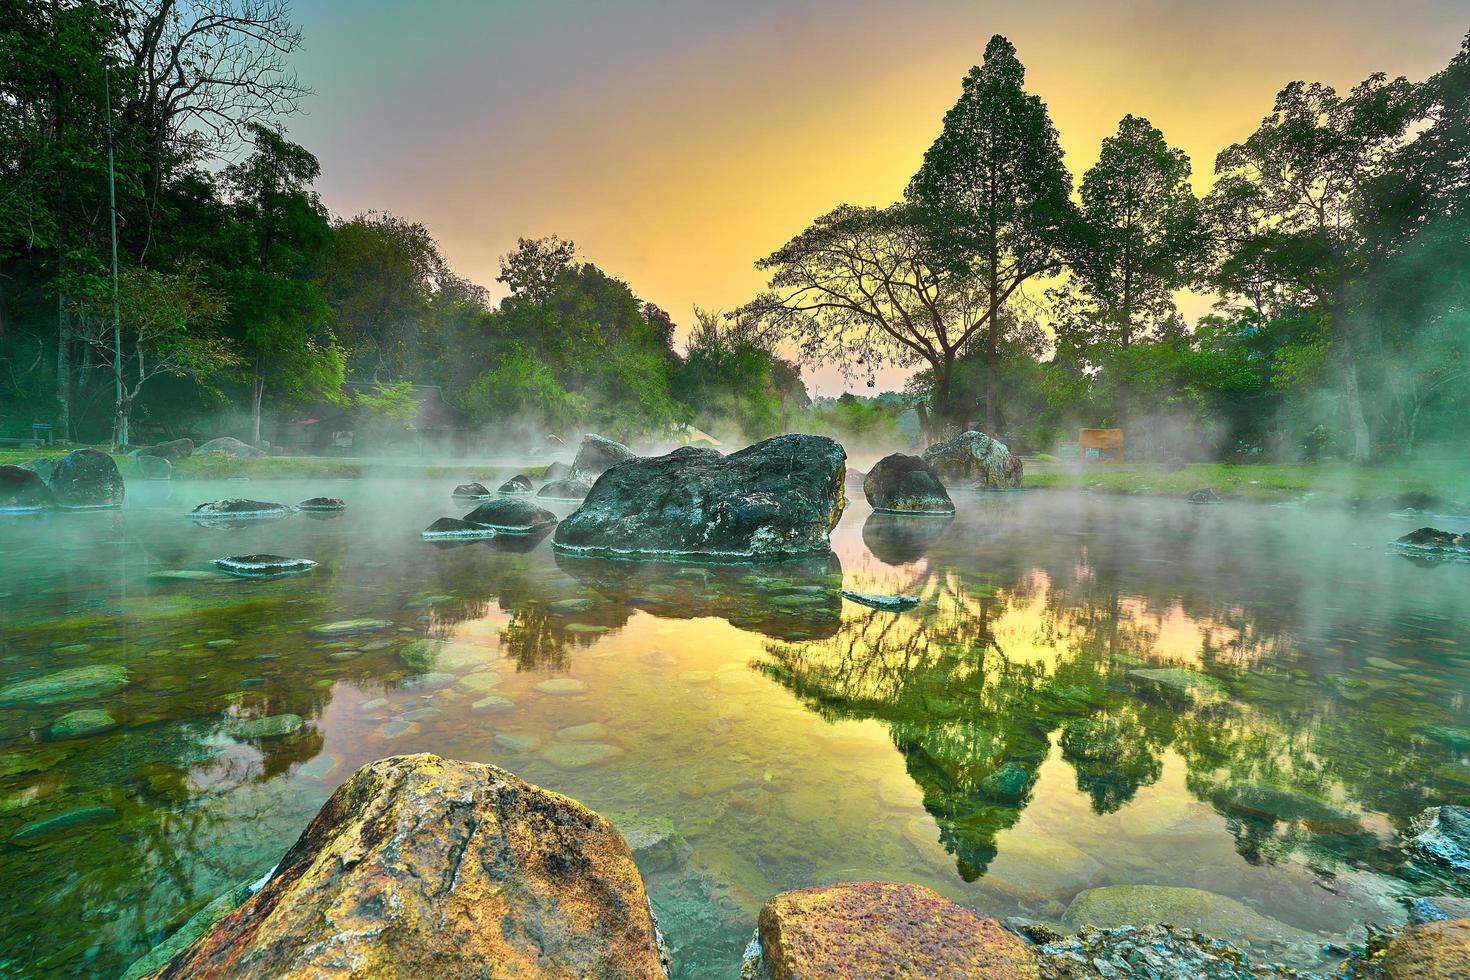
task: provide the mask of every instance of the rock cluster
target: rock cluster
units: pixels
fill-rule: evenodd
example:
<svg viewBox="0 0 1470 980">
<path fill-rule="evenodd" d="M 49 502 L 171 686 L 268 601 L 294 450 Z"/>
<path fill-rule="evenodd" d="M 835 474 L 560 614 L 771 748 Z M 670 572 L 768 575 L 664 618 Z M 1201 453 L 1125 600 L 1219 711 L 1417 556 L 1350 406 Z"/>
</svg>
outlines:
<svg viewBox="0 0 1470 980">
<path fill-rule="evenodd" d="M 485 501 L 460 519 L 445 517 L 437 520 L 422 532 L 424 538 L 467 538 L 503 535 L 531 536 L 540 534 L 558 523 L 554 514 L 526 500 L 509 497 L 501 497 Z"/>
<path fill-rule="evenodd" d="M 895 453 L 881 459 L 868 474 L 863 482 L 864 494 L 875 511 L 920 515 L 947 515 L 955 513 L 955 507 L 934 469 L 920 457 Z"/>
<path fill-rule="evenodd" d="M 594 434 L 588 434 L 584 438 L 570 467 L 564 470 L 557 462 L 548 466 L 545 476 L 546 482 L 536 494 L 540 497 L 557 500 L 580 500 L 585 498 L 600 475 L 620 463 L 638 458 L 627 446 Z"/>
<path fill-rule="evenodd" d="M 982 489 L 1013 489 L 1021 487 L 1023 472 L 1021 460 L 1009 451 L 1006 445 L 980 432 L 971 430 L 930 446 L 923 454 L 924 459 L 945 481 L 966 480 L 973 481 L 975 487 Z"/>
<path fill-rule="evenodd" d="M 765 440 L 726 457 L 714 449 L 682 448 L 662 457 L 628 459 L 602 475 L 581 507 L 558 526 L 554 541 L 559 551 L 622 557 L 722 560 L 770 560 L 828 552 L 828 534 L 840 518 L 845 504 L 843 487 L 846 454 L 839 444 L 827 437 L 791 434 Z"/>
<path fill-rule="evenodd" d="M 111 455 L 90 449 L 78 449 L 58 458 L 41 458 L 14 465 L 0 466 L 0 510 L 38 510 L 53 506 L 69 509 L 95 509 L 121 507 L 125 497 L 124 481 Z"/>
</svg>

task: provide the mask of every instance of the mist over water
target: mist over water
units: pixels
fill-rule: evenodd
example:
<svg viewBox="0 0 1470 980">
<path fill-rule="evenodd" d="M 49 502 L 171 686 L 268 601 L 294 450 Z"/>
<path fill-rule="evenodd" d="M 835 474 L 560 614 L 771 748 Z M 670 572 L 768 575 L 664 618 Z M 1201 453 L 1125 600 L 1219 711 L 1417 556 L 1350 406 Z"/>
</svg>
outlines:
<svg viewBox="0 0 1470 980">
<path fill-rule="evenodd" d="M 1253 934 L 1233 936 L 1264 958 L 1320 967 L 1319 944 L 1350 941 L 1364 921 L 1402 922 L 1397 896 L 1436 887 L 1405 872 L 1396 831 L 1425 805 L 1464 798 L 1470 650 L 1465 567 L 1415 564 L 1385 547 L 1412 524 L 1388 515 L 1048 493 L 957 494 L 955 519 L 892 519 L 851 498 L 827 559 L 754 566 L 649 565 L 556 556 L 545 538 L 430 545 L 417 536 L 432 519 L 463 509 L 448 499 L 456 478 L 134 485 L 124 510 L 0 522 L 0 649 L 6 684 L 86 664 L 123 667 L 127 686 L 70 702 L 0 708 L 0 828 L 11 899 L 0 912 L 0 964 L 22 976 L 114 975 L 211 897 L 274 866 L 337 784 L 359 764 L 396 753 L 424 751 L 500 765 L 609 814 L 669 818 L 693 848 L 680 868 L 644 869 L 680 977 L 732 972 L 763 901 L 781 889 L 866 877 L 923 882 L 984 912 L 1059 922 L 1078 892 L 1111 884 L 1188 885 L 1245 903 Z M 345 498 L 346 514 L 200 528 L 183 517 L 198 501 L 241 494 L 290 503 L 322 493 Z M 161 570 L 207 570 L 213 557 L 261 552 L 314 558 L 313 574 L 269 581 L 150 578 Z M 105 708 L 118 726 L 83 738 L 47 738 L 54 718 L 78 708 Z M 837 598 L 835 587 L 921 597 L 914 613 L 880 613 Z M 264 738 L 249 723 L 289 715 L 301 727 Z M 318 627 L 356 618 L 381 622 L 336 636 Z M 45 819 L 81 813 L 42 834 L 13 836 Z"/>
</svg>

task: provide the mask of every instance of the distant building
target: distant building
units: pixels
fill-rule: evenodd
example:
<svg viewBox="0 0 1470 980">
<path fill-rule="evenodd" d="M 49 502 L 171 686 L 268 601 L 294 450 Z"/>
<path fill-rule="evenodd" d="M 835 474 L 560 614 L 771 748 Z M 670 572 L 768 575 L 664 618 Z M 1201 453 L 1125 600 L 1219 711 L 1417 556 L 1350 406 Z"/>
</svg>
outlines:
<svg viewBox="0 0 1470 980">
<path fill-rule="evenodd" d="M 1077 458 L 1083 462 L 1121 463 L 1125 461 L 1124 429 L 1118 428 L 1083 428 L 1078 431 Z"/>
</svg>

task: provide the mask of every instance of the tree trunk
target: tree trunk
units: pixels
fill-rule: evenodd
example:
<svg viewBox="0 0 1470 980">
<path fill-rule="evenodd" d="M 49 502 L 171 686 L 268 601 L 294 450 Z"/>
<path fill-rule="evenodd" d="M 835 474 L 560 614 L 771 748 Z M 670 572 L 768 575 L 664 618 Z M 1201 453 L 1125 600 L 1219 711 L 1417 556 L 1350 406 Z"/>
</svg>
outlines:
<svg viewBox="0 0 1470 980">
<path fill-rule="evenodd" d="M 1356 360 L 1350 352 L 1345 352 L 1343 360 L 1344 370 L 1344 384 L 1343 407 L 1353 439 L 1352 461 L 1360 463 L 1368 462 L 1371 458 L 1371 436 L 1366 420 L 1361 398 Z"/>
<path fill-rule="evenodd" d="M 64 294 L 58 293 L 58 322 L 56 384 L 57 411 L 55 436 L 59 436 L 63 441 L 70 441 L 71 377 L 70 349 L 72 333 L 70 319 L 66 309 L 66 298 Z"/>
<path fill-rule="evenodd" d="M 998 322 L 999 303 L 996 283 L 993 277 L 989 287 L 989 314 L 987 347 L 985 416 L 986 433 L 993 438 L 997 435 L 997 388 L 999 327 Z"/>
<path fill-rule="evenodd" d="M 264 381 L 258 363 L 253 381 L 252 390 L 253 425 L 253 436 L 252 445 L 258 448 L 261 441 L 261 410 L 264 386 Z"/>
</svg>

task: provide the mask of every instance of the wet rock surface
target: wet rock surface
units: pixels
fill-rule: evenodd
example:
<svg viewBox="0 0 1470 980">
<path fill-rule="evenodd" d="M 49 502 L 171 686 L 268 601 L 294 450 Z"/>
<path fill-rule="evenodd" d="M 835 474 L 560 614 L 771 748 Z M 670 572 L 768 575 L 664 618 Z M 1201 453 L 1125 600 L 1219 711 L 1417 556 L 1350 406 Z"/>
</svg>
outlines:
<svg viewBox="0 0 1470 980">
<path fill-rule="evenodd" d="M 932 890 L 918 885 L 868 881 L 783 892 L 768 901 L 759 915 L 759 948 L 764 966 L 772 980 L 829 977 L 909 977 L 1014 980 L 1039 977 L 1036 959 L 1025 941 L 993 920 L 956 905 Z M 759 969 L 748 967 L 749 975 L 760 976 Z"/>
<path fill-rule="evenodd" d="M 546 482 L 537 492 L 538 497 L 551 500 L 583 500 L 591 490 L 592 485 L 590 481 L 565 477 Z"/>
<path fill-rule="evenodd" d="M 1041 980 L 1087 980 L 1135 977 L 1147 980 L 1258 980 L 1292 975 L 1271 964 L 1254 964 L 1244 953 L 1229 944 L 1189 930 L 1177 929 L 1170 925 L 1127 926 L 1114 929 L 1085 929 L 1075 936 L 1059 936 L 1046 927 L 1021 924 L 1018 931 L 1039 943 L 1037 962 Z"/>
<path fill-rule="evenodd" d="M 503 494 L 524 494 L 531 493 L 533 489 L 532 482 L 528 476 L 522 475 L 516 475 L 506 481 L 497 488 L 497 492 Z"/>
<path fill-rule="evenodd" d="M 1115 885 L 1085 890 L 1077 895 L 1068 906 L 1062 921 L 1071 929 L 1081 929 L 1088 926 L 1103 929 L 1115 929 L 1140 923 L 1167 923 L 1181 929 L 1202 931 L 1235 942 L 1298 944 L 1311 941 L 1309 935 L 1285 923 L 1266 917 L 1234 899 L 1197 888 L 1150 885 Z"/>
<path fill-rule="evenodd" d="M 1199 505 L 1210 505 L 1223 504 L 1223 500 L 1213 488 L 1205 487 L 1190 492 L 1185 498 L 1189 503 Z"/>
<path fill-rule="evenodd" d="M 339 512 L 345 510 L 346 506 L 344 501 L 340 498 L 321 496 L 317 496 L 302 501 L 297 505 L 299 510 L 317 512 Z"/>
<path fill-rule="evenodd" d="M 499 498 L 490 500 L 463 516 L 465 522 L 487 527 L 499 533 L 528 534 L 547 529 L 556 524 L 557 520 L 554 514 L 526 500 L 518 499 Z"/>
<path fill-rule="evenodd" d="M 893 612 L 901 612 L 917 607 L 920 601 L 918 597 L 902 595 L 880 595 L 857 592 L 849 590 L 842 590 L 840 595 L 848 600 L 877 610 Z"/>
<path fill-rule="evenodd" d="M 879 460 L 863 480 L 862 486 L 866 498 L 875 511 L 921 515 L 953 515 L 955 507 L 934 469 L 920 457 L 896 453 Z"/>
<path fill-rule="evenodd" d="M 261 890 L 159 970 L 156 977 L 314 977 L 328 975 L 415 977 L 662 977 L 664 968 L 649 905 L 629 848 L 609 821 L 571 800 L 537 787 L 493 766 L 449 761 L 427 754 L 387 758 L 360 768 L 331 797 Z"/>
<path fill-rule="evenodd" d="M 1389 941 L 1383 952 L 1380 964 L 1384 980 L 1463 980 L 1470 975 L 1470 919 L 1460 918 L 1429 923 L 1406 930 Z"/>
<path fill-rule="evenodd" d="M 636 458 L 636 454 L 625 445 L 594 434 L 588 434 L 583 439 L 571 466 L 569 477 L 590 483 L 595 482 L 597 477 L 619 463 Z"/>
<path fill-rule="evenodd" d="M 983 433 L 972 430 L 932 445 L 924 451 L 923 458 L 943 480 L 952 486 L 957 481 L 970 481 L 976 488 L 991 489 L 1015 489 L 1022 485 L 1023 467 L 1020 459 L 1010 452 L 1005 445 Z"/>
<path fill-rule="evenodd" d="M 727 457 L 712 449 L 683 448 L 662 457 L 631 459 L 602 474 L 581 508 L 559 524 L 554 541 L 559 549 L 580 553 L 627 557 L 732 560 L 769 560 L 828 552 L 828 534 L 840 518 L 845 504 L 843 489 L 845 451 L 834 441 L 822 436 L 786 435 L 762 441 Z"/>
<path fill-rule="evenodd" d="M 286 504 L 260 501 L 246 498 L 227 498 L 198 504 L 190 513 L 191 519 L 206 520 L 220 518 L 284 517 L 292 514 L 292 508 Z"/>
<path fill-rule="evenodd" d="M 1407 850 L 1430 863 L 1448 871 L 1465 885 L 1470 887 L 1470 807 L 1449 805 L 1427 808 L 1412 821 L 1404 834 L 1404 844 Z"/>
<path fill-rule="evenodd" d="M 38 472 L 48 484 L 57 505 L 66 508 L 112 508 L 121 506 L 125 497 L 124 481 L 111 455 L 90 449 L 79 449 L 65 455 L 48 467 L 38 468 Z"/>
<path fill-rule="evenodd" d="M 494 536 L 496 532 L 487 526 L 456 518 L 444 517 L 436 520 L 421 532 L 421 536 L 427 539 L 460 539 L 481 538 Z"/>
<path fill-rule="evenodd" d="M 40 475 L 32 471 L 16 465 L 0 465 L 0 510 L 38 510 L 53 506 L 54 500 L 52 493 Z"/>
<path fill-rule="evenodd" d="M 219 569 L 229 574 L 247 577 L 274 576 L 306 572 L 316 567 L 316 562 L 310 559 L 269 554 L 251 554 L 253 555 L 232 556 L 215 559 L 212 563 Z"/>
<path fill-rule="evenodd" d="M 474 482 L 457 486 L 454 490 L 452 496 L 456 498 L 469 499 L 485 498 L 490 496 L 490 490 L 480 483 Z"/>
</svg>

